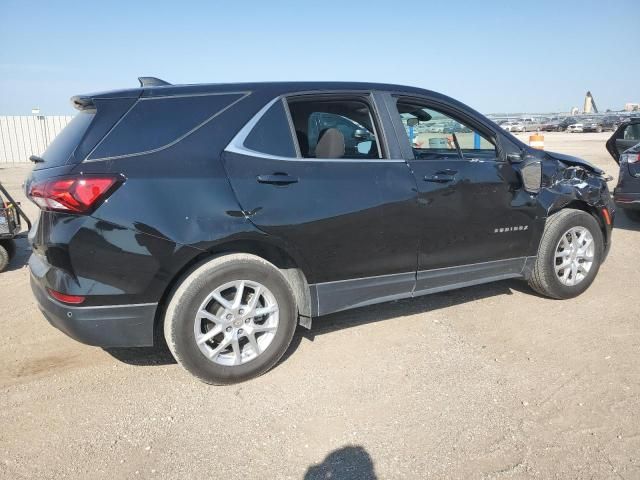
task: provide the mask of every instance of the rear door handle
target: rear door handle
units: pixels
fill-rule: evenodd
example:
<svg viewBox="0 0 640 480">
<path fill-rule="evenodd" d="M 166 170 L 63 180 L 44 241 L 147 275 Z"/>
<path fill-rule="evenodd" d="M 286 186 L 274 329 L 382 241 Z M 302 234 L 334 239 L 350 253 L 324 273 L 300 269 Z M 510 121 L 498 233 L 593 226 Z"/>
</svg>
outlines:
<svg viewBox="0 0 640 480">
<path fill-rule="evenodd" d="M 422 179 L 425 181 L 435 183 L 446 183 L 451 182 L 455 180 L 455 176 L 458 172 L 454 170 L 447 169 L 445 170 L 435 172 L 435 174 L 431 176 L 426 176 Z"/>
<path fill-rule="evenodd" d="M 287 185 L 299 182 L 297 178 L 289 175 L 285 173 L 276 173 L 271 175 L 258 175 L 256 180 L 260 183 L 278 185 Z"/>
</svg>

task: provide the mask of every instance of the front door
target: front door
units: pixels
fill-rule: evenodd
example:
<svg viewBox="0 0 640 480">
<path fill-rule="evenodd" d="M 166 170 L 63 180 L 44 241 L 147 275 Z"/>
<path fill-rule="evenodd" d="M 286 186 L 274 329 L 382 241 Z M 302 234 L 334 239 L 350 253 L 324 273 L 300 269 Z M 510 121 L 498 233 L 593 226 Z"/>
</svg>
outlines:
<svg viewBox="0 0 640 480">
<path fill-rule="evenodd" d="M 446 286 L 470 284 L 482 279 L 495 279 L 519 276 L 522 272 L 526 256 L 529 251 L 536 212 L 534 204 L 523 190 L 521 179 L 509 163 L 499 158 L 495 139 L 484 129 L 480 130 L 466 115 L 462 121 L 460 115 L 441 104 L 430 103 L 428 99 L 417 99 L 388 96 L 388 101 L 392 101 L 400 136 L 407 144 L 408 160 L 418 184 L 420 212 L 419 216 L 422 229 L 418 260 L 418 270 L 416 291 L 421 292 Z"/>
<path fill-rule="evenodd" d="M 375 103 L 369 94 L 299 96 L 273 100 L 248 125 L 251 131 L 241 131 L 224 153 L 226 169 L 242 209 L 259 229 L 282 240 L 287 246 L 296 250 L 308 265 L 307 278 L 319 300 L 318 314 L 368 303 L 372 299 L 382 297 L 395 298 L 409 295 L 415 284 L 417 237 L 414 215 L 416 204 L 415 181 L 405 160 L 390 154 L 397 145 L 388 146 L 376 115 Z"/>
</svg>

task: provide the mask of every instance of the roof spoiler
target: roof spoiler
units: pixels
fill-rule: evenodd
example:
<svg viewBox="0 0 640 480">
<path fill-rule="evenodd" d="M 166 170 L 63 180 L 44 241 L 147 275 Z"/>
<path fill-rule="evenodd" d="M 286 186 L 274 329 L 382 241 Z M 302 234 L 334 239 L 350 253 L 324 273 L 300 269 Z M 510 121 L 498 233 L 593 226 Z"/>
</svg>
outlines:
<svg viewBox="0 0 640 480">
<path fill-rule="evenodd" d="M 92 98 L 88 96 L 84 95 L 77 95 L 70 98 L 71 102 L 74 108 L 80 111 L 84 111 L 95 110 L 96 107 Z"/>
<path fill-rule="evenodd" d="M 158 78 L 154 77 L 138 77 L 138 79 L 140 83 L 140 87 L 147 87 L 164 86 L 171 85 L 170 83 Z"/>
</svg>

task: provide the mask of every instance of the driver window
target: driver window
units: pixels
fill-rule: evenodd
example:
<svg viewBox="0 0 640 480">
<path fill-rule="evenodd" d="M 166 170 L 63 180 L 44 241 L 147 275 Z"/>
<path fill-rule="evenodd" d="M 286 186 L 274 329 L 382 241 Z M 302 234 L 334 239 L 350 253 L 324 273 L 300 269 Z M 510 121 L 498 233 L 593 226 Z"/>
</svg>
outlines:
<svg viewBox="0 0 640 480">
<path fill-rule="evenodd" d="M 462 153 L 477 156 L 495 155 L 495 145 L 482 135 L 463 123 L 446 114 L 433 109 L 399 101 L 397 105 L 399 113 L 410 143 L 414 151 L 416 158 L 423 158 L 431 156 L 435 153 L 439 155 L 445 154 L 458 155 L 457 147 L 459 147 Z"/>
<path fill-rule="evenodd" d="M 312 99 L 290 99 L 288 105 L 302 158 L 338 159 L 342 158 L 355 159 L 377 159 L 381 157 L 372 115 L 369 106 L 363 100 L 321 99 L 316 98 Z"/>
</svg>

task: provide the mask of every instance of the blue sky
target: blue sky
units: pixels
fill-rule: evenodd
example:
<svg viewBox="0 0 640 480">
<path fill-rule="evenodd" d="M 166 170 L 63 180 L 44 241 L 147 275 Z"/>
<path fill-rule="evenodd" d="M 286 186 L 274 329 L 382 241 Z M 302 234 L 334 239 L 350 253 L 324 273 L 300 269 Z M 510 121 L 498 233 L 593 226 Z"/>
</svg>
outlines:
<svg viewBox="0 0 640 480">
<path fill-rule="evenodd" d="M 137 85 L 137 76 L 154 75 L 175 83 L 192 83 L 283 80 L 344 80 L 375 81 L 414 85 L 448 94 L 484 112 L 565 111 L 572 106 L 581 106 L 586 90 L 591 90 L 599 108 L 621 109 L 625 102 L 640 102 L 640 0 L 582 1 L 369 1 L 242 1 L 226 2 L 204 1 L 54 1 L 0 0 L 0 114 L 28 114 L 37 105 L 45 115 L 74 113 L 68 101 L 70 95 Z"/>
</svg>

